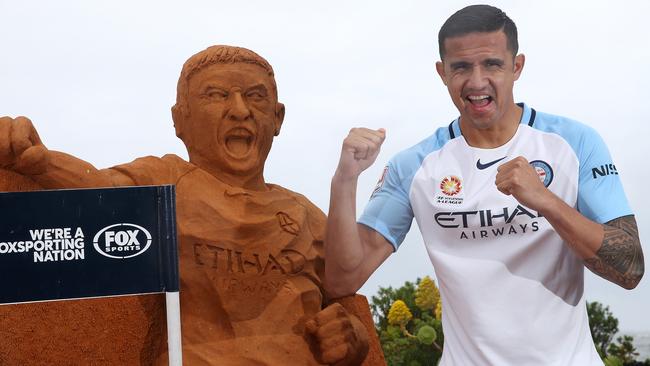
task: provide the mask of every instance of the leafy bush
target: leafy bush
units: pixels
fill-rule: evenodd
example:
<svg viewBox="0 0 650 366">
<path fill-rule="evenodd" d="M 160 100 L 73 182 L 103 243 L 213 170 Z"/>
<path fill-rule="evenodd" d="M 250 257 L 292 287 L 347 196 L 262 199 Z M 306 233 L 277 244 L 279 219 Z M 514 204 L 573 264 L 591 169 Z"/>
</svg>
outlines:
<svg viewBox="0 0 650 366">
<path fill-rule="evenodd" d="M 378 295 L 371 298 L 371 308 L 386 360 L 388 365 L 427 366 L 435 366 L 442 355 L 443 333 L 440 319 L 442 310 L 439 291 L 434 281 L 429 276 L 422 279 L 418 279 L 415 284 L 408 282 L 398 289 L 389 288 L 380 288 Z"/>
</svg>

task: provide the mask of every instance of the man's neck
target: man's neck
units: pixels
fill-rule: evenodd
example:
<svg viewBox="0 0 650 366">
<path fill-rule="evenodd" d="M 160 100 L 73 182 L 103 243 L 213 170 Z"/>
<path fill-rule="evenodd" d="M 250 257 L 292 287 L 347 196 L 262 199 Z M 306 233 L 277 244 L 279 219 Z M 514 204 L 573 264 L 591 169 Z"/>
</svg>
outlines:
<svg viewBox="0 0 650 366">
<path fill-rule="evenodd" d="M 495 148 L 503 145 L 509 141 L 516 133 L 520 123 L 523 112 L 522 108 L 513 103 L 501 120 L 490 127 L 485 129 L 478 129 L 473 127 L 468 124 L 464 124 L 461 116 L 460 123 L 461 131 L 465 139 L 470 146 L 479 148 L 488 149 Z"/>
<path fill-rule="evenodd" d="M 218 180 L 230 186 L 252 191 L 268 191 L 269 189 L 264 180 L 263 172 L 252 174 L 236 174 L 215 168 L 209 165 L 200 164 L 190 161 L 195 165 L 207 172 Z"/>
</svg>

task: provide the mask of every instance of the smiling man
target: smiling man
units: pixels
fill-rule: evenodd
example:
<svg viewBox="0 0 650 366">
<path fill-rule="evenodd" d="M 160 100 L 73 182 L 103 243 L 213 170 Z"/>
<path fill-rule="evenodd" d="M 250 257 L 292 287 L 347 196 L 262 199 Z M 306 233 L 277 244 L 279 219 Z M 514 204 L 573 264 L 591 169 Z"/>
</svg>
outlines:
<svg viewBox="0 0 650 366">
<path fill-rule="evenodd" d="M 213 46 L 189 58 L 184 65 L 178 82 L 177 102 L 171 109 L 177 135 L 188 148 L 189 162 L 175 155 L 141 158 L 127 164 L 100 170 L 75 157 L 45 148 L 30 121 L 24 117 L 0 119 L 0 165 L 29 177 L 45 188 L 72 188 L 163 184 L 176 184 L 179 243 L 181 319 L 184 365 L 358 365 L 367 353 L 367 334 L 360 321 L 338 304 L 325 306 L 326 299 L 322 289 L 323 268 L 322 248 L 326 216 L 304 196 L 264 181 L 264 165 L 274 138 L 279 134 L 286 108 L 279 102 L 273 70 L 267 61 L 249 49 L 227 46 Z M 165 357 L 159 357 L 159 363 L 165 364 Z"/>
<path fill-rule="evenodd" d="M 636 223 L 625 197 L 617 171 L 603 141 L 593 129 L 570 119 L 540 112 L 527 105 L 514 102 L 513 87 L 524 67 L 526 57 L 518 52 L 516 25 L 499 9 L 483 4 L 460 9 L 445 22 L 439 33 L 440 60 L 435 67 L 461 117 L 390 160 L 362 216 L 356 221 L 356 185 L 359 174 L 374 162 L 387 132 L 355 127 L 344 141 L 339 164 L 332 180 L 331 199 L 326 239 L 326 287 L 335 295 L 354 293 L 386 258 L 400 246 L 415 217 L 440 285 L 443 306 L 444 350 L 440 365 L 602 365 L 590 335 L 584 295 L 584 267 L 627 289 L 635 288 L 645 271 Z"/>
</svg>

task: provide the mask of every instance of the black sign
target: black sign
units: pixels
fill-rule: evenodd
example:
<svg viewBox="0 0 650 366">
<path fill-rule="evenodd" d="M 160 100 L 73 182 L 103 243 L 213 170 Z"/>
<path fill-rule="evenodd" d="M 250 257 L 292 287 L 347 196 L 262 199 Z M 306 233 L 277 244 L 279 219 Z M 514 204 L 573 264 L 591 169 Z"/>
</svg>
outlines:
<svg viewBox="0 0 650 366">
<path fill-rule="evenodd" d="M 145 186 L 137 187 L 7 193 L 0 193 L 0 303 L 9 303 L 175 291 L 179 289 L 175 212 L 175 186 Z"/>
</svg>

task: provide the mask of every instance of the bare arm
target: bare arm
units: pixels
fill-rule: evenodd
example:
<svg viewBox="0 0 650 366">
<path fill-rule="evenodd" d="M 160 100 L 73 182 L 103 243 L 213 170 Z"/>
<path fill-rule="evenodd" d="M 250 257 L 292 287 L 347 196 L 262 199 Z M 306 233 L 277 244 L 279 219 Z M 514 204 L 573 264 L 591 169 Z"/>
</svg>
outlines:
<svg viewBox="0 0 650 366">
<path fill-rule="evenodd" d="M 356 223 L 356 195 L 357 181 L 346 181 L 335 175 L 332 181 L 330 204 L 327 226 L 325 252 L 325 285 L 329 296 L 335 298 L 352 294 L 358 290 L 374 271 L 393 251 L 392 246 L 385 238 L 375 231 L 363 225 Z"/>
<path fill-rule="evenodd" d="M 585 259 L 585 265 L 594 273 L 617 284 L 626 289 L 631 289 L 637 286 L 644 273 L 644 259 L 638 233 L 637 225 L 634 216 L 630 215 L 612 220 L 608 222 L 604 226 L 604 237 L 600 247 L 594 256 Z"/>
<path fill-rule="evenodd" d="M 586 267 L 596 274 L 627 289 L 632 289 L 638 284 L 644 273 L 644 261 L 636 223 L 633 215 L 625 216 L 610 221 L 605 224 L 599 224 L 587 218 L 571 207 L 541 184 L 534 170 L 524 158 L 517 158 L 500 166 L 496 184 L 500 191 L 506 194 L 512 194 L 518 201 L 526 206 L 536 210 L 544 216 L 562 238 L 584 262 Z"/>
<path fill-rule="evenodd" d="M 335 298 L 351 294 L 357 291 L 374 271 L 392 252 L 392 245 L 378 233 L 362 225 L 356 223 L 356 193 L 358 176 L 375 161 L 386 133 L 382 130 L 353 129 L 344 141 L 338 168 L 332 180 L 330 206 L 328 216 L 325 245 L 325 287 L 330 297 Z"/>
</svg>

